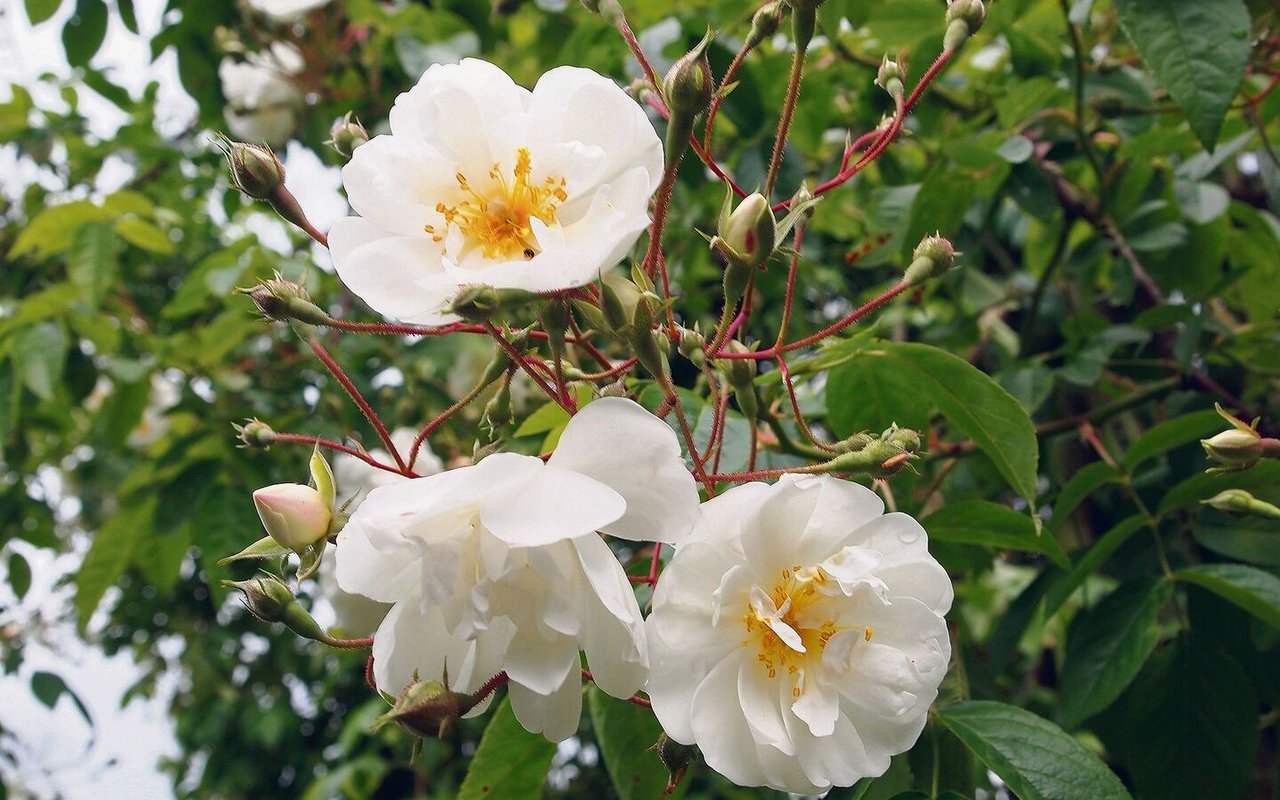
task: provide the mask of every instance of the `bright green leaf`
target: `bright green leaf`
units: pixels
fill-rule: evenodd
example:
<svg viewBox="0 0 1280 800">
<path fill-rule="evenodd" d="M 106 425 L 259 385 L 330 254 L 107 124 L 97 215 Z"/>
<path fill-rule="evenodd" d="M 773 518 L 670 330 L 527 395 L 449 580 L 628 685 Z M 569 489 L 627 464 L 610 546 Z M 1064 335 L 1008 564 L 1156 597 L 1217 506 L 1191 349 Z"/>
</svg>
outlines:
<svg viewBox="0 0 1280 800">
<path fill-rule="evenodd" d="M 34 26 L 39 24 L 51 18 L 57 11 L 61 4 L 61 0 L 25 0 L 25 6 L 30 23 Z"/>
<path fill-rule="evenodd" d="M 79 227 L 76 231 L 67 258 L 68 277 L 90 303 L 96 305 L 117 280 L 118 266 L 118 239 L 112 228 L 104 223 L 92 222 Z"/>
<path fill-rule="evenodd" d="M 504 699 L 492 716 L 469 766 L 457 800 L 498 800 L 502 798 L 541 798 L 543 784 L 557 746 L 540 735 L 527 732 L 516 719 L 511 709 L 509 700 Z"/>
<path fill-rule="evenodd" d="M 1216 411 L 1209 409 L 1183 415 L 1153 426 L 1137 439 L 1125 454 L 1123 462 L 1125 470 L 1132 474 L 1141 463 L 1183 445 L 1211 435 L 1224 427 L 1223 421 Z"/>
<path fill-rule="evenodd" d="M 944 708 L 939 714 L 941 721 L 989 768 L 998 775 L 1021 800 L 1127 800 L 1130 796 L 1119 780 L 1098 757 L 1052 723 L 1026 710 L 993 701 L 968 701 Z"/>
<path fill-rule="evenodd" d="M 930 407 L 928 398 L 916 391 L 910 374 L 902 371 L 892 361 L 881 358 L 856 356 L 830 371 L 824 395 L 828 424 L 840 439 L 865 430 L 878 433 L 894 423 L 918 430 L 927 427 Z"/>
<path fill-rule="evenodd" d="M 601 757 L 620 800 L 646 800 L 662 796 L 667 782 L 667 772 L 654 747 L 663 730 L 652 713 L 624 700 L 615 699 L 594 687 L 589 691 L 588 702 L 593 726 L 601 752 Z M 688 781 L 682 781 L 671 796 L 680 797 L 687 791 Z"/>
<path fill-rule="evenodd" d="M 74 580 L 76 590 L 74 601 L 80 628 L 85 627 L 105 592 L 119 579 L 132 559 L 138 546 L 150 534 L 158 497 L 154 494 L 132 502 L 122 500 L 122 507 L 112 514 L 95 534 L 89 550 Z"/>
<path fill-rule="evenodd" d="M 23 383 L 33 394 L 45 401 L 52 401 L 62 380 L 64 368 L 67 360 L 68 337 L 62 325 L 53 321 L 45 321 L 29 327 L 16 337 L 13 347 L 13 358 L 17 372 Z"/>
<path fill-rule="evenodd" d="M 121 217 L 115 224 L 115 230 L 124 240 L 146 251 L 162 255 L 169 255 L 174 253 L 176 249 L 175 245 L 162 230 L 152 223 L 135 216 Z"/>
</svg>

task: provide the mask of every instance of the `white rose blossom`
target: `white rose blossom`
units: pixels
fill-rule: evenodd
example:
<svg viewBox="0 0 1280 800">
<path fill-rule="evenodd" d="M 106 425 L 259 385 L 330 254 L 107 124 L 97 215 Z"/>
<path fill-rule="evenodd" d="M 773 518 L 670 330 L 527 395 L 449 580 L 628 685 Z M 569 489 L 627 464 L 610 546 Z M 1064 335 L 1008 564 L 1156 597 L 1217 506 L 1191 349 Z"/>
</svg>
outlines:
<svg viewBox="0 0 1280 800">
<path fill-rule="evenodd" d="M 641 687 L 649 670 L 644 625 L 632 588 L 616 557 L 597 531 L 632 540 L 679 541 L 691 527 L 697 515 L 697 492 L 671 428 L 630 400 L 604 397 L 582 408 L 570 421 L 549 461 L 506 452 L 488 456 L 476 465 L 373 489 L 338 536 L 338 580 L 343 589 L 394 605 L 373 637 L 374 675 L 380 690 L 395 694 L 414 679 L 443 680 L 446 670 L 451 688 L 469 693 L 500 671 L 507 671 L 512 708 L 523 727 L 558 742 L 576 731 L 581 709 L 580 650 L 584 651 L 596 684 L 613 697 L 628 697 Z"/>
<path fill-rule="evenodd" d="M 866 487 L 829 477 L 784 475 L 777 484 L 745 483 L 703 504 L 699 521 L 660 577 L 647 623 L 652 670 L 647 689 L 657 716 L 671 739 L 700 747 L 708 765 L 738 785 L 770 787 L 799 794 L 815 794 L 885 772 L 893 755 L 908 750 L 919 736 L 949 661 L 951 648 L 944 617 L 954 597 L 947 573 L 928 553 L 926 533 L 914 519 L 902 513 L 883 514 L 883 502 Z"/>
<path fill-rule="evenodd" d="M 340 221 L 328 232 L 332 258 L 341 280 L 373 309 L 386 316 L 418 324 L 443 324 L 457 318 L 443 311 L 463 285 L 478 284 L 545 293 L 585 285 L 622 259 L 648 224 L 648 201 L 660 181 L 663 164 L 662 144 L 642 108 L 612 81 L 588 69 L 561 66 L 544 74 L 532 91 L 520 87 L 496 66 L 475 58 L 455 64 L 431 66 L 412 90 L 399 96 L 389 116 L 390 134 L 377 136 L 358 149 L 342 173 L 349 201 L 357 215 Z"/>
<path fill-rule="evenodd" d="M 275 41 L 269 50 L 248 54 L 243 62 L 225 57 L 220 64 L 218 72 L 224 96 L 229 104 L 224 115 L 233 139 L 276 146 L 283 144 L 291 137 L 298 121 L 298 114 L 303 102 L 303 93 L 292 78 L 305 67 L 301 53 L 291 45 Z"/>
<path fill-rule="evenodd" d="M 333 0 L 248 0 L 249 7 L 274 21 L 281 22 L 290 22 L 298 20 L 305 16 L 308 12 L 326 5 Z"/>
<path fill-rule="evenodd" d="M 338 585 L 335 568 L 330 565 L 318 573 L 317 584 L 321 595 L 332 606 L 338 625 L 345 633 L 356 636 L 363 636 L 373 632 L 385 617 L 390 608 L 390 604 L 377 602 L 358 594 L 343 591 Z M 374 467 L 356 456 L 340 453 L 333 459 L 333 470 L 339 506 L 348 514 L 353 513 L 373 488 L 409 480 L 406 476 Z M 443 463 L 425 441 L 410 468 L 421 476 L 433 475 L 443 470 Z M 392 443 L 406 460 L 409 455 L 419 430 L 405 427 L 391 431 Z M 369 451 L 368 455 L 381 463 L 390 464 L 394 461 L 387 451 L 380 448 Z M 335 562 L 341 559 L 342 549 L 334 546 L 331 557 Z"/>
</svg>

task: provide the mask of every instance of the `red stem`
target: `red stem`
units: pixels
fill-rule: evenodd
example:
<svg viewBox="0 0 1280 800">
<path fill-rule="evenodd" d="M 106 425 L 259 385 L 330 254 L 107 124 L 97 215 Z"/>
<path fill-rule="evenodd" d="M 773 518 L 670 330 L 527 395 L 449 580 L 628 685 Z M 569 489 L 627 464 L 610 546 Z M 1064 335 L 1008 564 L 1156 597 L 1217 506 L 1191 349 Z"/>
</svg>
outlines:
<svg viewBox="0 0 1280 800">
<path fill-rule="evenodd" d="M 394 458 L 401 474 L 412 476 L 412 471 L 408 467 L 392 441 L 390 434 L 380 418 L 336 361 L 331 356 L 315 336 L 308 336 L 307 342 L 312 351 L 341 385 L 351 399 L 374 428 L 388 451 Z"/>
</svg>

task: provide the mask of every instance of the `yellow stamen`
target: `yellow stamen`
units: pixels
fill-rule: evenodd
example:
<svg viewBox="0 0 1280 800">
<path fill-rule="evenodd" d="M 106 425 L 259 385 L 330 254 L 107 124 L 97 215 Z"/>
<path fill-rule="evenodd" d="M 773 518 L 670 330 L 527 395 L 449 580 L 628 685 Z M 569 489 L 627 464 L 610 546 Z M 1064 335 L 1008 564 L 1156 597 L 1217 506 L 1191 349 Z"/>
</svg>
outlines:
<svg viewBox="0 0 1280 800">
<path fill-rule="evenodd" d="M 557 206 L 568 199 L 565 179 L 548 177 L 540 187 L 531 182 L 532 167 L 529 149 L 522 147 L 516 151 L 516 162 L 510 180 L 502 173 L 500 164 L 494 164 L 487 175 L 495 184 L 486 192 L 477 190 L 460 170 L 455 176 L 459 189 L 469 197 L 453 205 L 438 203 L 435 210 L 445 219 L 445 230 L 441 231 L 434 225 L 425 225 L 424 230 L 437 242 L 443 242 L 449 227 L 455 227 L 464 235 L 464 248 L 477 247 L 487 259 L 509 259 L 519 256 L 532 259 L 540 249 L 533 231 L 532 220 L 536 218 L 547 225 L 555 224 Z"/>
</svg>

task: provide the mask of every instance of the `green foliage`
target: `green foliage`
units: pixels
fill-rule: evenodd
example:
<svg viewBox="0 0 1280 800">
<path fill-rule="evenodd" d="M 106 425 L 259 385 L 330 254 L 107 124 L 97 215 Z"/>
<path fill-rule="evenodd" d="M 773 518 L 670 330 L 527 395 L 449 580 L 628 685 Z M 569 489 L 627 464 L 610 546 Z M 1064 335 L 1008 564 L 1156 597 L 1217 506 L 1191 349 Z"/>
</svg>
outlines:
<svg viewBox="0 0 1280 800">
<path fill-rule="evenodd" d="M 538 797 L 557 746 L 542 737 L 525 731 L 516 719 L 507 700 L 503 700 L 489 721 L 457 796 L 461 800 L 480 800 L 484 798 L 497 798 Z"/>
</svg>

